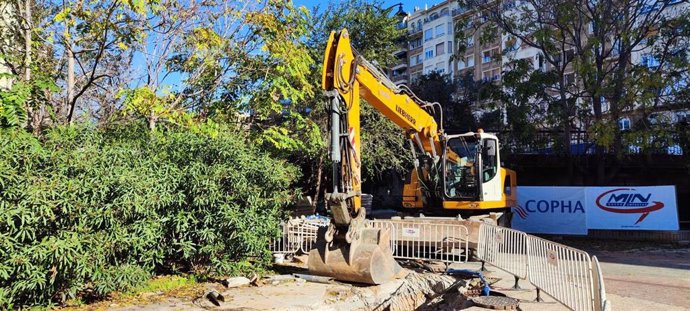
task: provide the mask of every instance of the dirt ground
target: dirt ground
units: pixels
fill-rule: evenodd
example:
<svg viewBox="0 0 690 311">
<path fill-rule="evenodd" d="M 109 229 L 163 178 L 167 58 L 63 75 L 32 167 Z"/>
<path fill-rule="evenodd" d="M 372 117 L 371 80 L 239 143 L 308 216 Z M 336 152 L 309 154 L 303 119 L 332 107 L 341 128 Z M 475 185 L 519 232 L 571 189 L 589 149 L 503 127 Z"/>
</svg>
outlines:
<svg viewBox="0 0 690 311">
<path fill-rule="evenodd" d="M 585 250 L 599 258 L 603 269 L 607 294 L 614 310 L 690 310 L 690 247 L 681 247 L 669 245 L 656 245 L 652 243 L 606 242 L 576 240 L 572 241 L 559 241 Z M 230 289 L 208 285 L 223 295 L 225 301 L 214 307 L 205 297 L 189 297 L 167 298 L 157 303 L 125 307 L 113 307 L 108 309 L 121 311 L 196 310 L 371 310 L 381 303 L 385 302 L 388 295 L 401 285 L 400 281 L 374 288 L 370 287 L 357 287 L 347 284 L 326 284 L 290 281 L 256 287 L 245 287 Z M 520 308 L 525 311 L 536 310 L 568 310 L 547 295 L 542 295 L 546 302 L 535 303 L 536 292 L 528 282 L 521 281 L 520 285 L 524 290 L 512 290 L 513 276 L 489 266 L 490 272 L 485 273 L 487 277 L 501 279 L 492 286 L 497 291 L 520 300 Z M 485 310 L 467 303 L 460 303 L 452 309 L 475 310 Z M 475 262 L 456 266 L 452 268 L 471 269 L 480 269 L 480 264 Z"/>
</svg>

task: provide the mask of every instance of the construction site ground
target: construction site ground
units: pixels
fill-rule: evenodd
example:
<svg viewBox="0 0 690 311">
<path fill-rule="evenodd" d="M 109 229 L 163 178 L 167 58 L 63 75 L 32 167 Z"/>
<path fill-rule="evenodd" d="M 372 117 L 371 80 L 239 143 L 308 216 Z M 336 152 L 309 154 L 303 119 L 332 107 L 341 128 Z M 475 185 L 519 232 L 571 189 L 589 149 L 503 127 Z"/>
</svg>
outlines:
<svg viewBox="0 0 690 311">
<path fill-rule="evenodd" d="M 560 242 L 583 249 L 598 257 L 602 264 L 607 294 L 614 310 L 690 310 L 690 246 L 640 242 L 594 241 L 584 240 L 561 240 Z M 106 303 L 106 309 L 126 311 L 185 310 L 371 310 L 381 309 L 403 310 L 420 301 L 408 301 L 391 305 L 389 297 L 399 293 L 404 279 L 393 283 L 379 286 L 355 286 L 348 284 L 325 284 L 301 281 L 277 282 L 265 282 L 260 286 L 246 286 L 235 288 L 226 288 L 219 284 L 205 284 L 204 295 L 197 293 L 195 297 L 186 296 L 162 297 L 151 302 L 126 306 Z M 519 300 L 520 310 L 568 310 L 543 293 L 544 302 L 534 302 L 537 293 L 527 281 L 520 281 L 521 290 L 512 290 L 513 277 L 509 274 L 489 266 L 489 271 L 484 274 L 492 280 L 499 280 L 492 287 L 496 291 Z M 485 310 L 461 299 L 457 299 L 440 304 L 432 304 L 428 297 L 420 309 Z M 416 289 L 412 287 L 401 295 L 415 300 L 414 296 L 435 296 L 431 289 Z M 206 296 L 209 290 L 215 290 L 224 298 L 219 307 L 213 305 Z M 478 261 L 465 264 L 455 264 L 452 268 L 479 270 L 481 265 Z M 301 270 L 278 268 L 279 274 Z M 443 276 L 435 273 L 434 278 Z M 444 296 L 437 299 L 449 299 Z M 385 305 L 389 308 L 380 308 Z"/>
</svg>

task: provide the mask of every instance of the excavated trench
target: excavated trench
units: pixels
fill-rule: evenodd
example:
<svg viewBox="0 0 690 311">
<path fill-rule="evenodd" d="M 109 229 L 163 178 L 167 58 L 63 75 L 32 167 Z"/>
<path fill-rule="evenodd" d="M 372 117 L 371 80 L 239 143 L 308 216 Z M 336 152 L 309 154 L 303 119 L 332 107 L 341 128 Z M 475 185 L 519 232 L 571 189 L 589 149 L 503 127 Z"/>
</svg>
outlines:
<svg viewBox="0 0 690 311">
<path fill-rule="evenodd" d="M 326 309 L 339 309 L 385 311 L 422 310 L 457 310 L 472 304 L 469 300 L 471 297 L 478 296 L 481 291 L 481 281 L 477 278 L 465 278 L 454 276 L 430 273 L 410 272 L 406 277 L 383 285 L 372 287 L 351 287 L 348 292 L 341 292 L 336 295 L 345 298 L 338 301 L 325 302 L 329 305 Z"/>
</svg>

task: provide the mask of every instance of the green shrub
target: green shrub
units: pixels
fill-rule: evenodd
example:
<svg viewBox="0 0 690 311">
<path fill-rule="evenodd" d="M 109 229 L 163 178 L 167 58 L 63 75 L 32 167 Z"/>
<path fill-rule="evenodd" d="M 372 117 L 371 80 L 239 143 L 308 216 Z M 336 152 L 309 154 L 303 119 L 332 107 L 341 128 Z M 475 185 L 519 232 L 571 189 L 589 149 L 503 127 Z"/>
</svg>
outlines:
<svg viewBox="0 0 690 311">
<path fill-rule="evenodd" d="M 115 290 L 127 290 L 140 284 L 154 273 L 188 271 L 213 276 L 255 268 L 266 260 L 268 239 L 277 233 L 280 210 L 291 198 L 290 184 L 297 176 L 296 169 L 261 152 L 249 144 L 240 134 L 224 131 L 214 138 L 186 131 L 167 131 L 151 134 L 144 130 L 123 127 L 106 131 L 84 128 L 59 128 L 51 130 L 40 140 L 25 132 L 8 130 L 0 131 L 0 308 L 50 304 L 83 295 L 102 297 Z M 256 264 L 248 265 L 249 258 Z"/>
</svg>

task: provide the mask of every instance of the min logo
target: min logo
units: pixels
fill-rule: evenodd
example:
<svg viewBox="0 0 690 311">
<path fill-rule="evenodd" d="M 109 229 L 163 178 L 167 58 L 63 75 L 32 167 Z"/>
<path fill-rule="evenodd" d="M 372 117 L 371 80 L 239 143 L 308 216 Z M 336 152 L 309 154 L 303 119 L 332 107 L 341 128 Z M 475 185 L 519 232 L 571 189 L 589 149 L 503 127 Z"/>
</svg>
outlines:
<svg viewBox="0 0 690 311">
<path fill-rule="evenodd" d="M 633 214 L 641 214 L 639 218 L 634 224 L 638 224 L 644 220 L 651 212 L 659 210 L 663 208 L 664 204 L 658 201 L 652 201 L 652 194 L 648 193 L 644 194 L 639 192 L 632 188 L 619 188 L 607 191 L 598 196 L 595 202 L 598 207 L 605 211 L 614 213 Z"/>
</svg>

